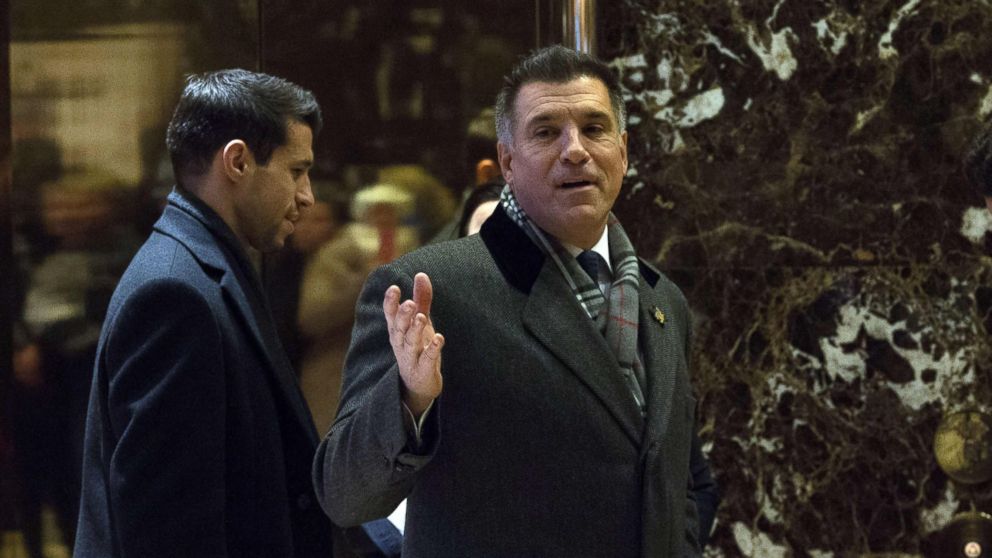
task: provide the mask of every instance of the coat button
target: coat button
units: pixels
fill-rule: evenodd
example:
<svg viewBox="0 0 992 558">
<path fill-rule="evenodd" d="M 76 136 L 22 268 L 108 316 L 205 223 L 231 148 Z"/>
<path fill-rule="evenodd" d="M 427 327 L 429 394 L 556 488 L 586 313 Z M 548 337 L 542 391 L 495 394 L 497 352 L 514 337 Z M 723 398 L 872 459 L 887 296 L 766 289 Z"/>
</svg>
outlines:
<svg viewBox="0 0 992 558">
<path fill-rule="evenodd" d="M 296 502 L 298 509 L 302 510 L 306 510 L 312 505 L 313 501 L 312 497 L 308 494 L 304 493 L 297 497 Z"/>
</svg>

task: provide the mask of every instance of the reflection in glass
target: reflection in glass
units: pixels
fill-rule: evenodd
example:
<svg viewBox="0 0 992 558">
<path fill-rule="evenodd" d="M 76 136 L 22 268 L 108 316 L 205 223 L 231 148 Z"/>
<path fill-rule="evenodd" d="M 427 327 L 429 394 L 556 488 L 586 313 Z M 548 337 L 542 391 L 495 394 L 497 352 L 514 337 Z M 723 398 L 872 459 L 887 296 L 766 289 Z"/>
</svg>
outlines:
<svg viewBox="0 0 992 558">
<path fill-rule="evenodd" d="M 413 196 L 402 188 L 390 183 L 379 183 L 357 191 L 351 203 L 352 221 L 338 229 L 334 235 L 308 258 L 303 269 L 300 291 L 297 325 L 306 343 L 300 362 L 301 386 L 311 407 L 314 420 L 319 432 L 326 432 L 333 419 L 340 393 L 341 373 L 350 338 L 354 307 L 367 275 L 374 269 L 417 247 L 419 242 L 416 228 L 405 223 L 414 212 Z"/>
<path fill-rule="evenodd" d="M 267 37 L 281 38 L 262 45 L 262 67 L 266 71 L 286 77 L 315 92 L 324 111 L 326 126 L 317 142 L 316 182 L 325 181 L 330 188 L 317 188 L 317 199 L 340 209 L 336 232 L 319 249 L 303 254 L 293 249 L 265 258 L 270 298 L 285 303 L 273 305 L 285 344 L 295 354 L 303 390 L 320 433 L 327 430 L 337 410 L 343 360 L 349 342 L 355 304 L 364 280 L 372 269 L 428 242 L 456 237 L 461 201 L 475 187 L 480 160 L 491 160 L 481 171 L 482 183 L 498 178 L 491 108 L 503 77 L 518 57 L 534 47 L 536 2 L 532 0 L 480 3 L 448 1 L 349 0 L 299 5 L 271 0 L 263 3 L 263 25 Z"/>
<path fill-rule="evenodd" d="M 464 159 L 464 141 L 469 120 L 493 103 L 503 75 L 521 55 L 534 47 L 534 0 L 517 0 L 482 3 L 460 2 L 409 2 L 401 0 L 342 0 L 330 3 L 291 4 L 273 1 L 266 2 L 262 20 L 267 36 L 282 38 L 263 44 L 262 69 L 298 82 L 315 92 L 323 107 L 328 125 L 318 142 L 321 171 L 345 182 L 350 191 L 379 180 L 375 171 L 386 165 L 419 165 L 456 194 L 471 181 L 472 170 Z"/>
<path fill-rule="evenodd" d="M 83 427 L 96 345 L 108 301 L 124 268 L 147 233 L 172 182 L 163 133 L 186 74 L 232 65 L 255 66 L 257 6 L 254 1 L 230 0 L 202 4 L 178 0 L 150 2 L 13 1 L 12 9 L 11 75 L 12 187 L 15 273 L 14 373 L 10 397 L 14 482 L 15 532 L 0 550 L 18 556 L 69 556 L 78 514 Z M 218 35 L 231 39 L 215 45 Z"/>
<path fill-rule="evenodd" d="M 79 489 L 79 451 L 95 341 L 110 292 L 138 242 L 145 237 L 173 183 L 163 133 L 185 74 L 229 67 L 259 68 L 313 89 L 324 108 L 327 125 L 317 143 L 317 166 L 312 174 L 319 202 L 284 251 L 265 260 L 265 277 L 284 343 L 298 369 L 316 420 L 323 428 L 335 411 L 341 358 L 350 330 L 356 290 L 371 267 L 453 231 L 460 201 L 476 181 L 477 162 L 495 157 L 492 131 L 470 131 L 472 120 L 492 121 L 483 111 L 492 104 L 502 76 L 518 57 L 535 45 L 535 11 L 550 4 L 528 0 L 481 3 L 455 1 L 337 0 L 330 2 L 289 2 L 282 0 L 95 0 L 13 0 L 10 5 L 13 41 L 10 45 L 15 278 L 14 369 L 12 404 L 15 469 L 16 509 L 14 546 L 0 549 L 32 556 L 69 556 Z M 494 178 L 491 164 L 482 174 Z"/>
</svg>

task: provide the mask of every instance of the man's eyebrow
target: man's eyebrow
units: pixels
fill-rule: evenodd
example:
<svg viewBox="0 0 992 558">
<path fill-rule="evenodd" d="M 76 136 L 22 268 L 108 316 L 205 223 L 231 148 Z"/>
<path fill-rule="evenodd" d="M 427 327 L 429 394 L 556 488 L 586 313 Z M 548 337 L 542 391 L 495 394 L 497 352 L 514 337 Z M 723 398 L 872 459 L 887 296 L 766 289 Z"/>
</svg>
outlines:
<svg viewBox="0 0 992 558">
<path fill-rule="evenodd" d="M 557 119 L 555 113 L 551 112 L 543 112 L 535 115 L 528 119 L 526 123 L 528 125 L 541 124 L 553 121 Z"/>
<path fill-rule="evenodd" d="M 538 113 L 527 120 L 525 124 L 529 125 L 542 124 L 554 121 L 559 118 L 556 112 L 549 111 L 549 112 Z M 608 112 L 596 109 L 591 109 L 580 113 L 585 118 L 591 120 L 600 120 L 611 121 L 612 118 L 610 113 Z"/>
<path fill-rule="evenodd" d="M 584 113 L 587 118 L 592 119 L 601 119 L 610 120 L 611 116 L 610 114 L 604 111 L 598 110 L 591 110 Z"/>
</svg>

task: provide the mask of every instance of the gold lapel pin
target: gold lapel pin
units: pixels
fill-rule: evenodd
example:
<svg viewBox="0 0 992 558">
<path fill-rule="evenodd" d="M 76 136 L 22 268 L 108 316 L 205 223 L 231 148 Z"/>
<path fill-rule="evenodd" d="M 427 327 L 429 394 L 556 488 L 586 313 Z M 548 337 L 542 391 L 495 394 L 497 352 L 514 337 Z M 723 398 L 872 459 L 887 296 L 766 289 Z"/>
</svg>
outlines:
<svg viewBox="0 0 992 558">
<path fill-rule="evenodd" d="M 666 316 L 664 312 L 659 308 L 656 305 L 653 309 L 653 314 L 655 319 L 664 327 L 666 320 Z"/>
</svg>

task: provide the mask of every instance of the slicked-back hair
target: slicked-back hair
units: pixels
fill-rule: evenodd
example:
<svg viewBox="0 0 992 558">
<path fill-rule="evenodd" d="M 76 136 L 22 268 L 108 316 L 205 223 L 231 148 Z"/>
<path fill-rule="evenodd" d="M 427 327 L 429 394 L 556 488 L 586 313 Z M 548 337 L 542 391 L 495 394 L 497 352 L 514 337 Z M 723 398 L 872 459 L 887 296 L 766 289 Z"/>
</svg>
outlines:
<svg viewBox="0 0 992 558">
<path fill-rule="evenodd" d="M 591 55 L 579 52 L 560 45 L 554 45 L 533 51 L 514 67 L 504 79 L 504 84 L 497 97 L 495 108 L 495 117 L 497 136 L 500 142 L 508 145 L 512 139 L 515 101 L 520 90 L 526 84 L 537 82 L 562 84 L 581 77 L 596 78 L 603 82 L 608 92 L 612 110 L 620 133 L 626 129 L 626 113 L 618 76 L 604 63 Z"/>
<path fill-rule="evenodd" d="M 973 141 L 965 159 L 965 171 L 971 183 L 981 195 L 992 198 L 992 123 L 988 123 Z"/>
<path fill-rule="evenodd" d="M 259 165 L 266 165 L 275 149 L 286 143 L 288 122 L 298 121 L 310 127 L 315 138 L 322 126 L 322 117 L 318 103 L 311 92 L 281 78 L 240 69 L 230 69 L 190 76 L 166 132 L 166 141 L 176 179 L 181 182 L 186 178 L 202 176 L 206 172 L 215 153 L 232 140 L 239 139 L 246 143 Z"/>
</svg>

